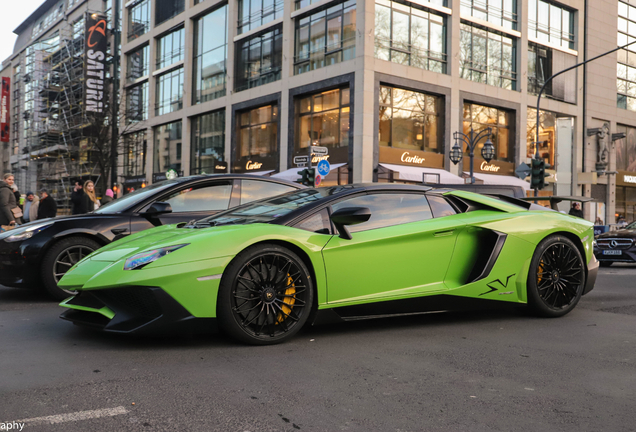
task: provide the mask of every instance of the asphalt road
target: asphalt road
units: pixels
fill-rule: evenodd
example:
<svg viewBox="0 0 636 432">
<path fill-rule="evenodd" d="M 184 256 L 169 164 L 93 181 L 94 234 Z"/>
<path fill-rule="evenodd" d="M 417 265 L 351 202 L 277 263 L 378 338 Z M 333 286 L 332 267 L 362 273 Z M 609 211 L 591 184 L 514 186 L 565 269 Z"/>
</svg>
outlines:
<svg viewBox="0 0 636 432">
<path fill-rule="evenodd" d="M 359 322 L 305 329 L 289 343 L 268 347 L 240 346 L 218 335 L 190 337 L 138 339 L 99 334 L 75 326 L 58 318 L 61 308 L 36 292 L 0 287 L 0 430 L 17 420 L 28 420 L 22 431 L 42 431 L 410 431 L 636 431 L 636 265 L 601 269 L 595 290 L 583 298 L 576 310 L 560 319 L 536 319 L 517 311 L 436 314 Z"/>
</svg>

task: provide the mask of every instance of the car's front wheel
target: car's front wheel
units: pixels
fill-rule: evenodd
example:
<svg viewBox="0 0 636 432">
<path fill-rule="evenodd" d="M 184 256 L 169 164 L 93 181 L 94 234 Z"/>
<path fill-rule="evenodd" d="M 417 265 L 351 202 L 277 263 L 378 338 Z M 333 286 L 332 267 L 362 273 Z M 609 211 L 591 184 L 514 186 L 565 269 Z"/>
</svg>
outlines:
<svg viewBox="0 0 636 432">
<path fill-rule="evenodd" d="M 58 287 L 58 282 L 71 267 L 82 259 L 102 246 L 96 241 L 85 237 L 74 236 L 64 239 L 54 244 L 47 252 L 42 262 L 42 280 L 46 290 L 55 300 L 62 300 L 76 294 L 76 292 L 62 289 Z"/>
<path fill-rule="evenodd" d="M 574 243 L 566 237 L 556 235 L 552 235 L 540 242 L 535 251 L 530 267 L 527 284 L 528 305 L 535 314 L 547 317 L 557 317 L 565 315 L 573 309 L 580 299 L 585 285 L 586 278 L 584 261 L 580 252 Z"/>
<path fill-rule="evenodd" d="M 230 336 L 243 342 L 256 345 L 276 344 L 287 340 L 297 333 L 308 319 L 313 303 L 314 290 L 311 275 L 306 265 L 293 251 L 275 244 L 263 244 L 245 250 L 237 256 L 225 271 L 220 285 L 217 309 L 217 315 L 221 329 Z"/>
</svg>

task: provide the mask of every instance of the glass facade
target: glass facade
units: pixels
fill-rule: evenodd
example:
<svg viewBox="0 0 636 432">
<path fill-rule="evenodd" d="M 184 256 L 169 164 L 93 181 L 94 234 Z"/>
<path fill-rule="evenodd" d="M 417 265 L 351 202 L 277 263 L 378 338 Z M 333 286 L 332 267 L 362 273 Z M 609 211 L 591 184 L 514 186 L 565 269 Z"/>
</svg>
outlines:
<svg viewBox="0 0 636 432">
<path fill-rule="evenodd" d="M 150 28 L 150 0 L 142 0 L 142 1 L 132 6 L 129 10 L 128 33 L 127 39 L 129 43 L 147 32 Z"/>
<path fill-rule="evenodd" d="M 534 39 L 539 42 L 545 43 L 564 48 L 575 49 L 574 30 L 574 13 L 568 9 L 561 6 L 540 0 L 529 0 L 528 5 L 528 14 L 529 38 Z"/>
<path fill-rule="evenodd" d="M 239 0 L 238 3 L 238 35 L 249 31 L 283 16 L 284 4 L 284 0 Z"/>
<path fill-rule="evenodd" d="M 309 145 L 325 146 L 329 148 L 329 162 L 344 162 L 348 160 L 349 131 L 350 127 L 350 88 L 342 88 L 322 92 L 317 94 L 303 96 L 296 99 L 295 104 L 295 126 L 294 155 L 307 155 Z"/>
<path fill-rule="evenodd" d="M 442 138 L 443 134 L 442 116 L 443 110 L 443 103 L 440 97 L 423 93 L 385 86 L 380 86 L 379 111 L 379 145 L 403 149 L 427 151 L 439 153 L 444 153 Z"/>
<path fill-rule="evenodd" d="M 298 74 L 346 61 L 355 58 L 356 16 L 356 5 L 355 0 L 348 1 L 322 10 L 303 17 L 296 20 L 294 71 Z"/>
<path fill-rule="evenodd" d="M 181 171 L 182 155 L 182 121 L 174 122 L 153 128 L 154 136 L 154 173 L 164 173 L 172 168 L 177 171 Z"/>
<path fill-rule="evenodd" d="M 127 55 L 127 69 L 126 78 L 127 82 L 132 82 L 149 74 L 149 46 L 147 45 L 140 48 Z"/>
<path fill-rule="evenodd" d="M 208 174 L 220 172 L 227 172 L 227 165 L 225 157 L 225 110 L 220 110 L 193 118 L 192 123 L 191 166 L 191 174 Z"/>
<path fill-rule="evenodd" d="M 194 62 L 194 103 L 199 103 L 225 96 L 226 92 L 226 81 L 227 37 L 227 4 L 194 21 L 195 44 L 194 51 L 195 55 Z"/>
<path fill-rule="evenodd" d="M 462 22 L 460 38 L 460 74 L 462 78 L 507 89 L 516 90 L 516 39 Z"/>
<path fill-rule="evenodd" d="M 147 149 L 146 131 L 141 131 L 139 132 L 131 133 L 124 136 L 123 141 L 124 149 L 123 153 L 124 159 L 124 176 L 136 176 L 145 174 Z"/>
<path fill-rule="evenodd" d="M 159 116 L 165 114 L 179 110 L 183 108 L 183 91 L 184 67 L 179 68 L 158 76 L 156 82 L 156 92 L 155 96 L 156 100 L 155 107 L 155 115 Z"/>
<path fill-rule="evenodd" d="M 183 12 L 185 8 L 185 0 L 155 0 L 155 25 L 158 25 L 170 19 Z"/>
<path fill-rule="evenodd" d="M 625 133 L 626 138 L 615 141 L 616 153 L 616 169 L 622 171 L 636 172 L 636 128 L 621 125 L 617 125 L 616 131 Z"/>
<path fill-rule="evenodd" d="M 558 163 L 558 144 L 556 134 L 557 122 L 557 118 L 568 117 L 551 112 L 540 110 L 539 137 L 539 156 L 549 165 L 548 169 L 555 169 Z M 532 108 L 527 108 L 527 131 L 526 135 L 527 143 L 527 150 L 526 157 L 533 158 L 536 152 L 535 141 L 536 143 L 536 109 Z"/>
<path fill-rule="evenodd" d="M 617 106 L 620 108 L 636 111 L 636 43 L 624 49 L 618 51 L 617 62 Z M 632 41 L 636 38 L 636 7 L 620 1 L 618 3 L 618 46 L 622 46 Z"/>
<path fill-rule="evenodd" d="M 148 119 L 148 106 L 149 102 L 148 83 L 147 81 L 143 83 L 132 87 L 129 87 L 126 91 L 126 114 L 127 122 L 130 123 L 142 121 Z"/>
<path fill-rule="evenodd" d="M 530 42 L 528 45 L 528 92 L 532 94 L 538 94 L 548 78 L 555 72 L 574 65 L 577 61 L 576 56 L 572 55 L 538 44 Z M 576 71 L 571 71 L 556 77 L 548 82 L 543 92 L 544 96 L 570 103 L 576 103 Z"/>
<path fill-rule="evenodd" d="M 469 103 L 464 103 L 463 112 L 463 133 L 469 134 L 472 127 L 475 134 L 488 127 L 492 128 L 492 135 L 490 138 L 494 145 L 495 149 L 495 156 L 493 160 L 510 162 L 514 162 L 514 155 L 512 149 L 513 138 L 510 134 L 510 115 L 508 111 L 493 107 L 485 106 Z M 483 144 L 488 138 L 484 137 L 475 148 L 475 155 L 480 155 Z M 468 154 L 467 150 L 464 145 L 465 154 Z"/>
<path fill-rule="evenodd" d="M 489 23 L 509 29 L 516 30 L 518 25 L 517 20 L 517 0 L 461 0 L 460 7 L 460 13 L 463 15 L 489 22 Z"/>
<path fill-rule="evenodd" d="M 408 5 L 393 1 L 377 0 L 375 6 L 375 57 L 381 59 L 443 73 L 446 73 L 446 55 L 445 40 L 446 28 L 444 16 L 430 12 L 413 4 Z"/>
<path fill-rule="evenodd" d="M 156 68 L 161 69 L 184 59 L 185 44 L 184 33 L 184 28 L 180 28 L 162 37 L 157 40 L 157 49 Z"/>
<path fill-rule="evenodd" d="M 236 59 L 235 90 L 239 91 L 276 81 L 281 79 L 282 61 L 282 27 L 277 28 L 257 36 L 239 41 L 236 45 Z"/>
<path fill-rule="evenodd" d="M 233 168 L 233 172 L 252 172 L 266 170 L 275 170 L 278 166 L 278 105 L 268 105 L 241 112 L 237 114 L 238 123 L 237 128 L 237 143 Z"/>
</svg>

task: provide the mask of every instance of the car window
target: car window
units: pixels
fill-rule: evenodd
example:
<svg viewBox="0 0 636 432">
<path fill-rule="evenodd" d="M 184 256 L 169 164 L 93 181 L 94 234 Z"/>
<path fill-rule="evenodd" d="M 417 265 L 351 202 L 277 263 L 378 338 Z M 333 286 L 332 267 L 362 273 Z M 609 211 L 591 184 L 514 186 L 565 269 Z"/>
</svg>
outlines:
<svg viewBox="0 0 636 432">
<path fill-rule="evenodd" d="M 329 218 L 329 214 L 327 209 L 323 209 L 323 210 L 315 214 L 308 217 L 302 221 L 293 226 L 294 227 L 316 233 L 323 234 L 331 234 L 331 224 Z"/>
<path fill-rule="evenodd" d="M 348 199 L 332 205 L 334 212 L 339 209 L 349 207 L 366 207 L 370 209 L 371 213 L 370 219 L 366 222 L 348 227 L 350 232 L 356 232 L 426 220 L 432 218 L 431 210 L 425 195 L 421 194 L 372 194 Z"/>
<path fill-rule="evenodd" d="M 257 180 L 242 180 L 241 185 L 241 192 L 240 205 L 262 199 L 286 193 L 296 189 L 296 188 L 287 185 L 263 181 Z"/>
<path fill-rule="evenodd" d="M 428 201 L 431 207 L 433 217 L 437 218 L 456 214 L 455 209 L 447 202 L 445 198 L 435 195 L 428 195 Z"/>
<path fill-rule="evenodd" d="M 181 190 L 172 194 L 167 199 L 161 200 L 169 203 L 172 207 L 173 213 L 184 212 L 211 211 L 228 209 L 232 190 L 232 184 L 216 184 L 216 185 L 194 188 L 189 188 Z"/>
</svg>

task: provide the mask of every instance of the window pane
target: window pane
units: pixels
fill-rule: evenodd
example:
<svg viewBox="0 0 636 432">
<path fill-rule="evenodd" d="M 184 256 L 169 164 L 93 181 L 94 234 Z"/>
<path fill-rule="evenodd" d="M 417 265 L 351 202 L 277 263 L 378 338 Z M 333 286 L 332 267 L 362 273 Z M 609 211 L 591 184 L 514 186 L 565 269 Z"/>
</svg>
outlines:
<svg viewBox="0 0 636 432">
<path fill-rule="evenodd" d="M 241 180 L 241 193 L 240 204 L 244 204 L 250 202 L 278 195 L 289 192 L 295 189 L 295 188 L 285 185 L 255 180 Z"/>
<path fill-rule="evenodd" d="M 224 210 L 228 208 L 232 189 L 232 184 L 218 185 L 194 189 L 192 188 L 183 190 L 176 193 L 164 201 L 170 204 L 174 213 L 204 211 L 213 211 Z"/>
</svg>

